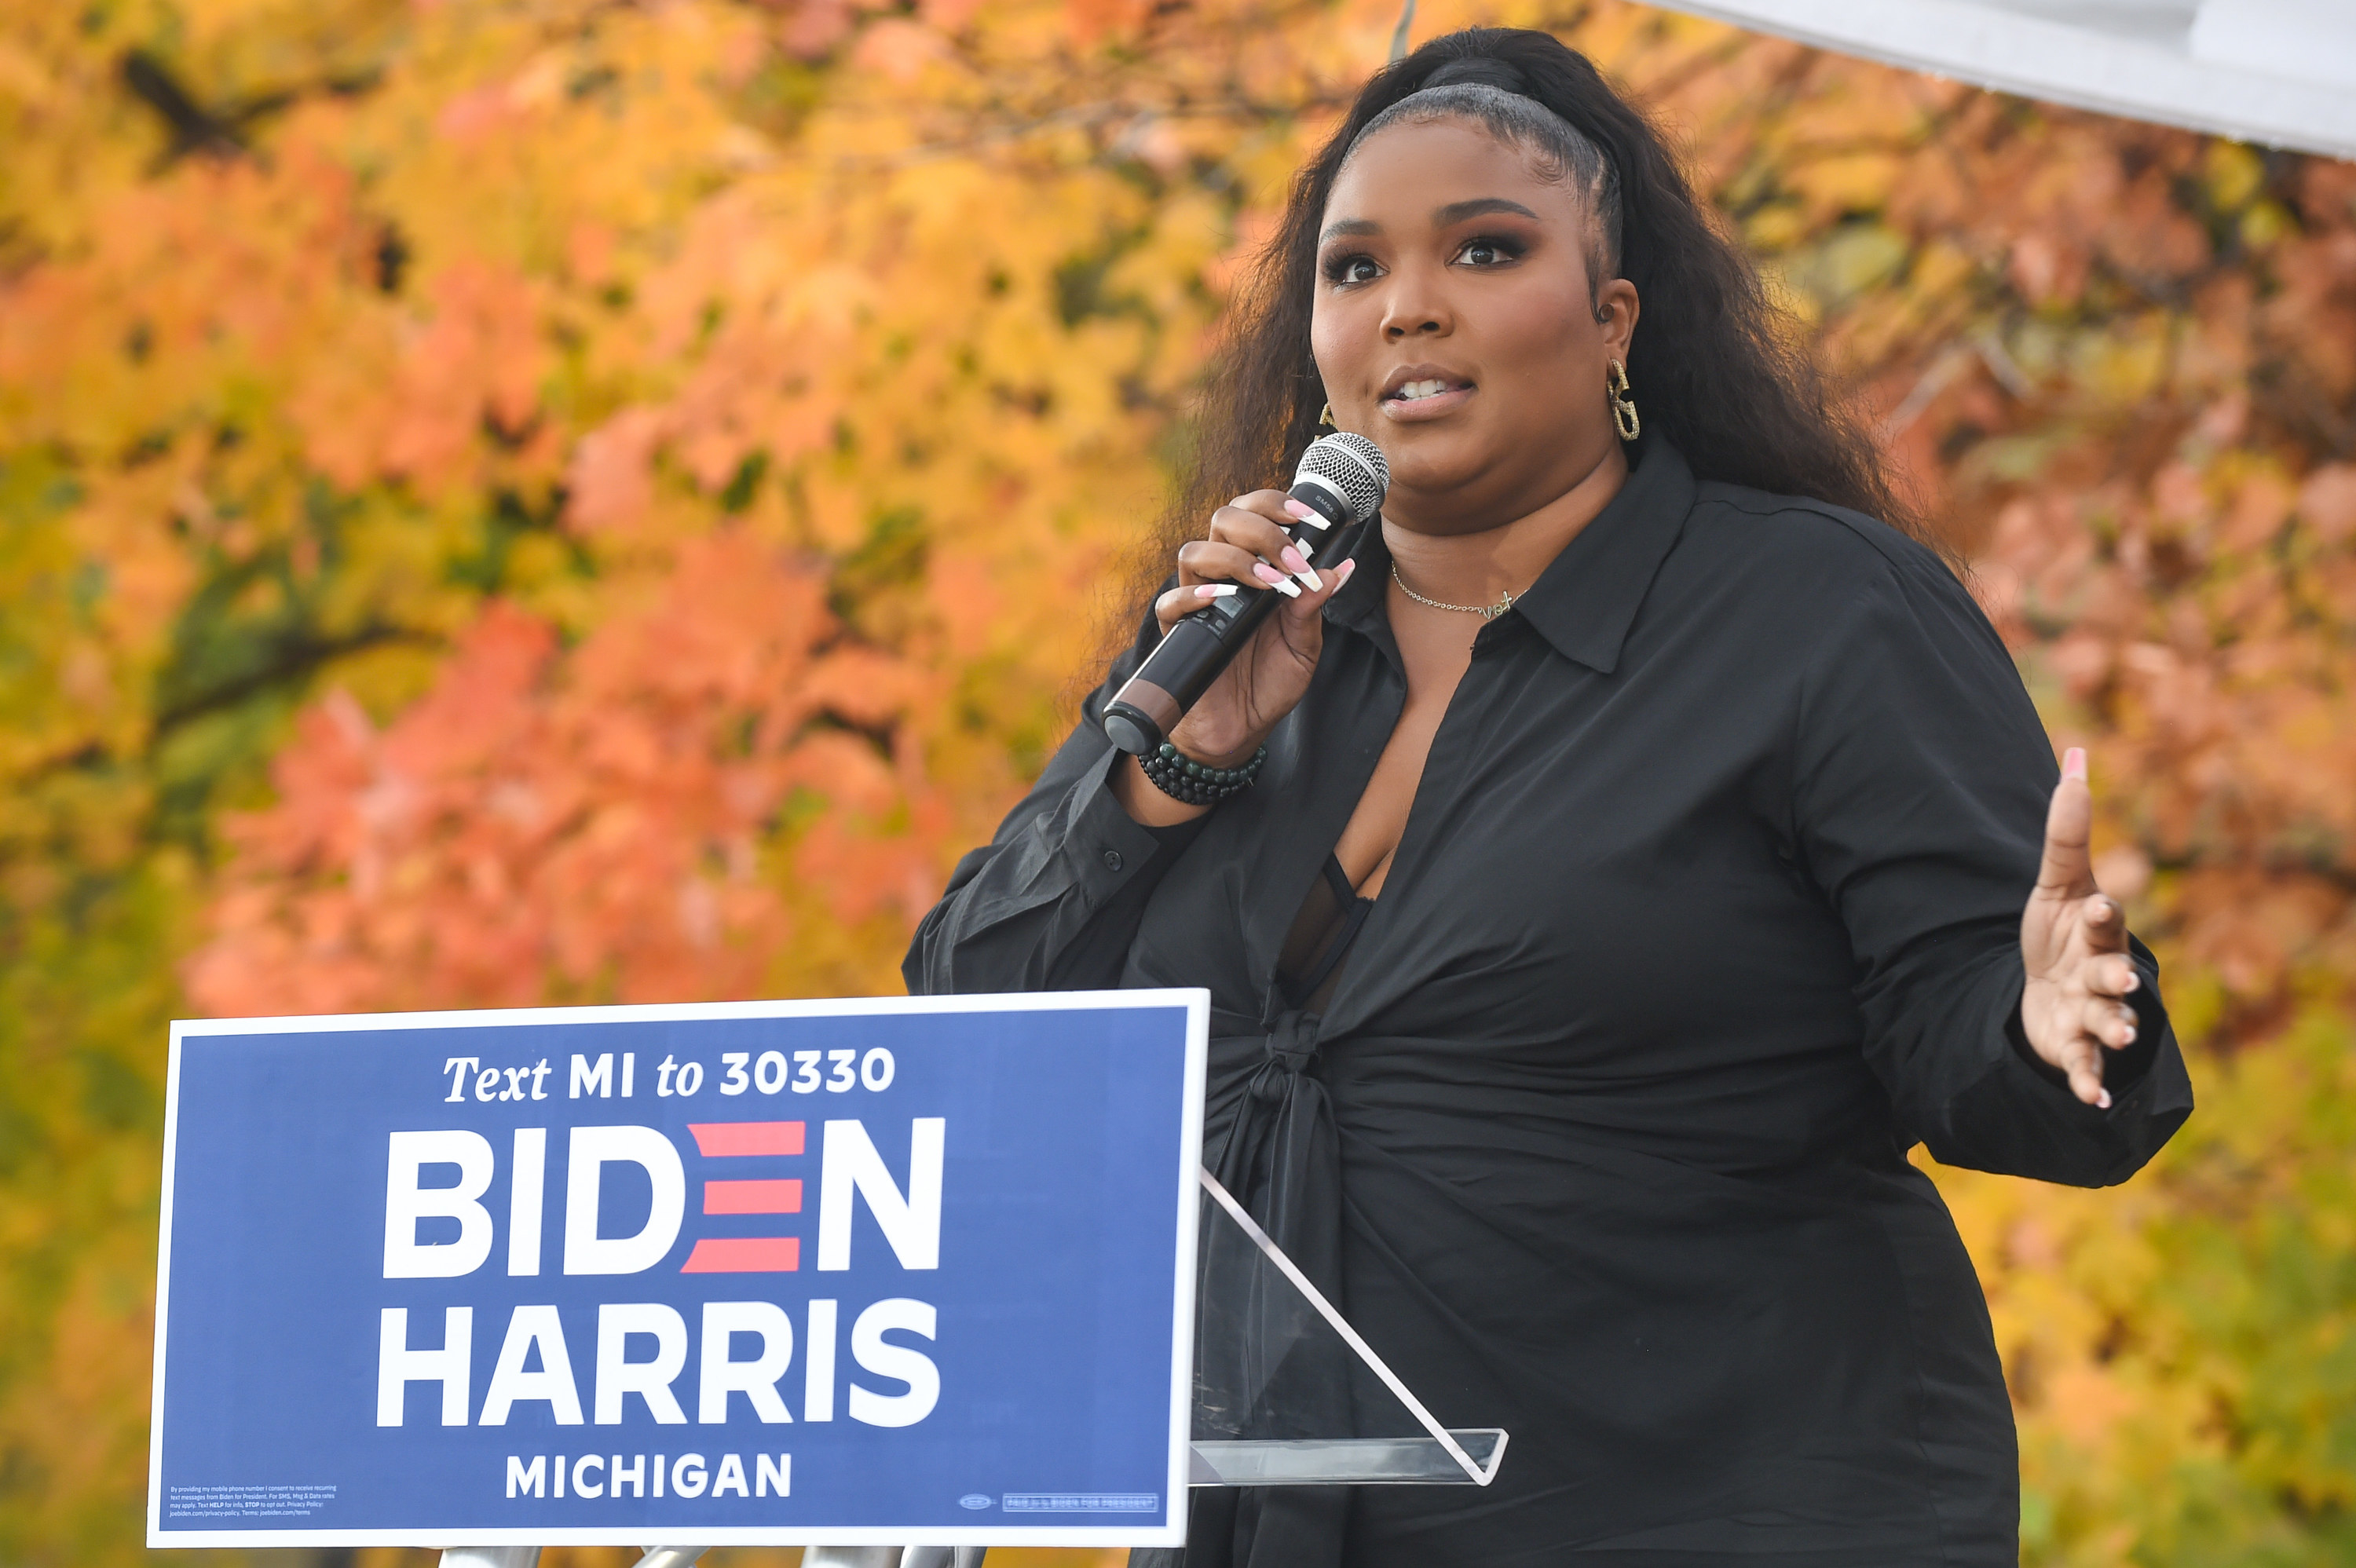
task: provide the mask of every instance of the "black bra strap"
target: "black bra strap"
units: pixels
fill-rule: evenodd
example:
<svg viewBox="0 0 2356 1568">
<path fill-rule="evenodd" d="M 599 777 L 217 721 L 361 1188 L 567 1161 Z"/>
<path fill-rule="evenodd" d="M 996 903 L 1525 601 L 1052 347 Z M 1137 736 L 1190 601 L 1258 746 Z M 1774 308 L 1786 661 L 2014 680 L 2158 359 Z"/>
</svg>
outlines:
<svg viewBox="0 0 2356 1568">
<path fill-rule="evenodd" d="M 1338 970 L 1372 909 L 1373 901 L 1358 897 L 1337 857 L 1329 856 L 1323 873 L 1344 912 L 1344 921 L 1315 965 L 1290 988 L 1307 1006 Z"/>
</svg>

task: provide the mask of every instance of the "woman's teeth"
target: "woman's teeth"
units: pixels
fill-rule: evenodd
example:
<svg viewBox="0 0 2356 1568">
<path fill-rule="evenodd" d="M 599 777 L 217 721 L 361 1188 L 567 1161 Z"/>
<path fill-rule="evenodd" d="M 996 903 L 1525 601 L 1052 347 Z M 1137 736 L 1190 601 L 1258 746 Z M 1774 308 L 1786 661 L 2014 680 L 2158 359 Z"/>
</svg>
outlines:
<svg viewBox="0 0 2356 1568">
<path fill-rule="evenodd" d="M 1453 389 L 1450 383 L 1440 379 L 1425 379 L 1404 384 L 1394 396 L 1398 400 L 1414 400 L 1437 395 Z"/>
</svg>

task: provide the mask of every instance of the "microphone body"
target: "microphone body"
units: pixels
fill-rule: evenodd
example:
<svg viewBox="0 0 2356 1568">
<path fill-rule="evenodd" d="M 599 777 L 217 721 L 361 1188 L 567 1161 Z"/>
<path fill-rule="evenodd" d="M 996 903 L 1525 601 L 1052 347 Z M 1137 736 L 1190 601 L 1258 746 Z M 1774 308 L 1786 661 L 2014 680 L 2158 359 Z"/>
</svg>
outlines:
<svg viewBox="0 0 2356 1568">
<path fill-rule="evenodd" d="M 1275 589 L 1239 585 L 1238 592 L 1213 602 L 1178 621 L 1104 709 L 1102 727 L 1118 749 L 1141 756 L 1154 752 L 1276 610 L 1281 595 Z M 1363 437 L 1340 432 L 1318 439 L 1304 454 L 1290 494 L 1325 519 L 1327 527 L 1299 521 L 1287 531 L 1312 568 L 1322 573 L 1344 560 L 1353 526 L 1376 514 L 1388 481 L 1387 466 L 1378 448 Z"/>
</svg>

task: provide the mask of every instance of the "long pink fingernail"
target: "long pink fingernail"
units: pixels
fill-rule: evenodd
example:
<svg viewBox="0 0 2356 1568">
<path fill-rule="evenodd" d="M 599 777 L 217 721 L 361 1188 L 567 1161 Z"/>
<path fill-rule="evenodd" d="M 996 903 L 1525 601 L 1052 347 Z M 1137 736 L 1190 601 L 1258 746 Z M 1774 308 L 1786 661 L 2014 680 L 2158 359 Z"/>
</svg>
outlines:
<svg viewBox="0 0 2356 1568">
<path fill-rule="evenodd" d="M 2099 1107 L 2106 1110 L 2112 1107 L 2112 1097 L 2106 1088 L 2098 1090 L 2096 1104 Z"/>
<path fill-rule="evenodd" d="M 1304 521 L 1315 519 L 1322 521 L 1315 510 L 1298 499 L 1288 498 L 1284 504 L 1283 509 L 1291 516 Z"/>
<path fill-rule="evenodd" d="M 1253 569 L 1255 576 L 1261 581 L 1289 597 L 1299 597 L 1300 590 L 1289 578 L 1263 562 L 1256 562 Z"/>
<path fill-rule="evenodd" d="M 2083 748 L 2072 747 L 2065 752 L 2062 768 L 2063 779 L 2075 779 L 2083 781 L 2087 778 L 2087 763 L 2086 752 Z"/>
<path fill-rule="evenodd" d="M 1280 553 L 1280 560 L 1298 580 L 1312 592 L 1323 591 L 1323 581 L 1296 547 L 1288 547 Z"/>
<path fill-rule="evenodd" d="M 1208 600 L 1230 596 L 1239 592 L 1238 585 L 1230 582 L 1199 584 L 1194 592 L 1198 598 Z"/>
</svg>

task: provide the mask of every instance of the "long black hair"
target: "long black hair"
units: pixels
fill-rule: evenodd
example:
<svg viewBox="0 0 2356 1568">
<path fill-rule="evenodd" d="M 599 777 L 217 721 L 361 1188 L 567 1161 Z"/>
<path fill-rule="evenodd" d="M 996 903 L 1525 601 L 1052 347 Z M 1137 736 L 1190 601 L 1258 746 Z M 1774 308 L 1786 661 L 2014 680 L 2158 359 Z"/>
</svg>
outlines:
<svg viewBox="0 0 2356 1568">
<path fill-rule="evenodd" d="M 1160 579 L 1178 544 L 1199 535 L 1210 512 L 1233 496 L 1281 481 L 1316 434 L 1323 394 L 1310 350 L 1318 224 L 1345 155 L 1365 127 L 1451 66 L 1441 80 L 1501 81 L 1548 109 L 1603 155 L 1606 178 L 1589 187 L 1616 198 L 1617 225 L 1600 210 L 1597 252 L 1636 287 L 1642 308 L 1628 362 L 1645 429 L 1676 445 L 1698 476 L 1830 502 L 1876 517 L 1948 553 L 1896 494 L 1868 429 L 1827 393 L 1825 376 L 1765 290 L 1756 268 L 1697 197 L 1662 135 L 1582 55 L 1538 30 L 1474 27 L 1436 38 L 1377 73 L 1360 92 L 1341 127 L 1294 179 L 1280 230 L 1255 267 L 1199 407 L 1192 458 L 1157 541 L 1151 574 Z"/>
</svg>

